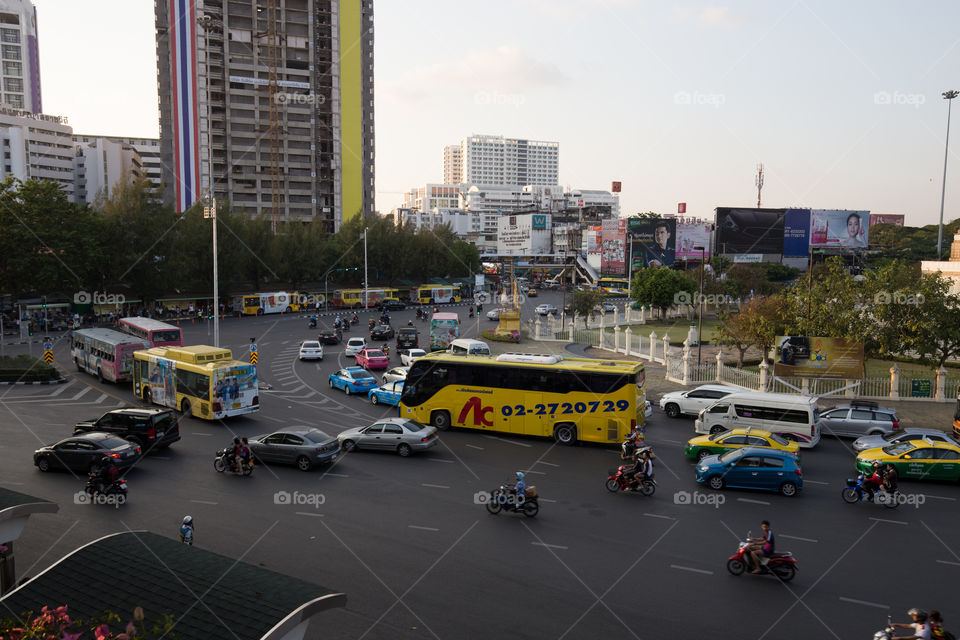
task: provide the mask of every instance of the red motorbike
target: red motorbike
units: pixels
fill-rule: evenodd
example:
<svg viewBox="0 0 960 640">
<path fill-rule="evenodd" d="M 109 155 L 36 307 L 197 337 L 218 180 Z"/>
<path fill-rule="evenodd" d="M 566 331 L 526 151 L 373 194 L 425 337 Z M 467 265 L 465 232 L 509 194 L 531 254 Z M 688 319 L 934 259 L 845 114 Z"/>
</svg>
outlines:
<svg viewBox="0 0 960 640">
<path fill-rule="evenodd" d="M 621 465 L 614 474 L 609 476 L 605 484 L 607 490 L 614 493 L 620 490 L 636 490 L 645 496 L 652 496 L 656 488 L 656 482 L 651 478 L 646 478 L 638 482 L 636 474 L 628 475 L 633 465 Z"/>
<path fill-rule="evenodd" d="M 761 564 L 760 573 L 751 575 L 758 575 L 773 574 L 785 583 L 793 579 L 798 569 L 796 558 L 789 552 L 775 553 L 768 559 L 767 564 Z M 736 576 L 753 571 L 753 560 L 749 551 L 750 537 L 748 532 L 748 539 L 740 542 L 736 553 L 728 559 L 727 568 L 730 573 Z"/>
</svg>

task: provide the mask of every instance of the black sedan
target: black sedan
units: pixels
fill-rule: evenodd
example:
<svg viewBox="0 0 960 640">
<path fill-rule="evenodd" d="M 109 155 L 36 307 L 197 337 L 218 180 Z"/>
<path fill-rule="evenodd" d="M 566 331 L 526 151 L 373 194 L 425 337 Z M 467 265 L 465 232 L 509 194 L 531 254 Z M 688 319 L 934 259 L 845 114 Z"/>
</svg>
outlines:
<svg viewBox="0 0 960 640">
<path fill-rule="evenodd" d="M 371 341 L 386 341 L 395 337 L 394 329 L 388 325 L 379 325 L 370 332 Z"/>
<path fill-rule="evenodd" d="M 383 302 L 382 306 L 385 310 L 392 311 L 396 311 L 403 310 L 406 308 L 404 303 L 397 299 L 387 299 Z"/>
<path fill-rule="evenodd" d="M 258 462 L 290 464 L 295 465 L 302 471 L 308 471 L 315 466 L 332 463 L 340 453 L 339 440 L 311 427 L 294 427 L 289 429 L 254 437 L 249 440 L 249 445 L 254 458 Z"/>
<path fill-rule="evenodd" d="M 324 329 L 317 335 L 317 340 L 324 344 L 330 345 L 334 345 L 339 344 L 340 340 L 335 330 L 331 329 Z"/>
<path fill-rule="evenodd" d="M 106 456 L 112 457 L 120 470 L 131 466 L 137 460 L 140 453 L 140 447 L 116 435 L 100 432 L 92 432 L 67 438 L 56 443 L 36 450 L 34 454 L 34 463 L 40 470 L 45 472 L 54 468 L 62 468 L 83 473 L 89 472 L 93 466 Z"/>
</svg>

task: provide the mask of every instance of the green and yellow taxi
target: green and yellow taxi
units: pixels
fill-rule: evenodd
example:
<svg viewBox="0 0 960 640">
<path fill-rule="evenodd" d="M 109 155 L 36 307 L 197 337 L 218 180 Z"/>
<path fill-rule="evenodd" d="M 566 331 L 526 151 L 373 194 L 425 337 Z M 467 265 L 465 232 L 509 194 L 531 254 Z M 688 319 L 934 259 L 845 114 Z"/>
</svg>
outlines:
<svg viewBox="0 0 960 640">
<path fill-rule="evenodd" d="M 882 465 L 891 464 L 896 468 L 899 478 L 904 479 L 960 480 L 960 445 L 923 438 L 919 440 L 906 441 L 887 446 L 865 450 L 857 456 L 856 466 L 859 471 L 866 474 L 872 473 L 873 463 L 879 461 Z"/>
<path fill-rule="evenodd" d="M 764 430 L 748 427 L 722 431 L 714 434 L 698 436 L 690 439 L 685 447 L 685 456 L 698 461 L 710 455 L 718 455 L 731 450 L 747 446 L 754 447 L 765 447 L 798 455 L 799 446 L 797 442 L 788 440 L 778 434 Z"/>
</svg>

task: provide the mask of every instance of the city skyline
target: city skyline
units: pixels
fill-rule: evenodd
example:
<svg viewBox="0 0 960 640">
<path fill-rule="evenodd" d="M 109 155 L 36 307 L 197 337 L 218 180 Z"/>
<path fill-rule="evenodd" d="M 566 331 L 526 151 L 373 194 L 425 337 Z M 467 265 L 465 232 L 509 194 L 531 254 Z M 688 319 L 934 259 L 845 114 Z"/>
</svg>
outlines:
<svg viewBox="0 0 960 640">
<path fill-rule="evenodd" d="M 688 215 L 710 217 L 717 206 L 747 206 L 756 202 L 755 165 L 765 164 L 764 207 L 806 206 L 905 214 L 908 226 L 936 223 L 939 212 L 947 106 L 940 92 L 960 87 L 960 77 L 952 78 L 960 48 L 949 27 L 960 17 L 960 7 L 944 1 L 907 8 L 904 4 L 800 2 L 781 6 L 757 2 L 653 4 L 616 0 L 582 2 L 533 0 L 517 5 L 496 0 L 481 9 L 452 6 L 439 13 L 434 3 L 377 4 L 375 59 L 377 209 L 383 214 L 398 205 L 410 185 L 442 180 L 442 147 L 473 133 L 558 141 L 564 151 L 560 184 L 608 190 L 612 181 L 622 181 L 622 214 L 651 210 L 674 214 L 678 202 L 686 202 Z M 80 4 L 59 0 L 36 0 L 44 112 L 66 116 L 77 133 L 136 137 L 158 135 L 153 6 L 107 0 Z M 945 221 L 960 217 L 960 158 L 953 143 L 946 192 Z M 67 55 L 65 42 L 75 42 L 77 33 L 109 32 L 110 38 L 89 38 Z"/>
</svg>

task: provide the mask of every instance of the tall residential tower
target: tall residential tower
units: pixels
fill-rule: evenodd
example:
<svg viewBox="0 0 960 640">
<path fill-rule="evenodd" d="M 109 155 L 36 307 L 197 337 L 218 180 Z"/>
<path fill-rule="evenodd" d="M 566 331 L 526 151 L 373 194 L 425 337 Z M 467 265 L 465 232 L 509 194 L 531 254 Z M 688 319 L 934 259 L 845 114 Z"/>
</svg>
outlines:
<svg viewBox="0 0 960 640">
<path fill-rule="evenodd" d="M 535 186 L 550 186 L 559 184 L 559 143 L 510 138 L 488 135 L 473 135 L 463 139 L 459 145 L 444 146 L 444 182 L 492 185 Z"/>
<path fill-rule="evenodd" d="M 0 86 L 0 103 L 11 108 L 37 114 L 42 113 L 36 10 L 30 0 L 0 0 L 0 64 L 2 64 L 2 86 Z"/>
<path fill-rule="evenodd" d="M 212 149 L 213 194 L 252 214 L 272 215 L 274 199 L 278 221 L 315 221 L 332 233 L 351 217 L 374 213 L 373 0 L 155 0 L 162 162 L 169 196 L 181 211 L 208 193 Z"/>
</svg>

